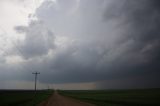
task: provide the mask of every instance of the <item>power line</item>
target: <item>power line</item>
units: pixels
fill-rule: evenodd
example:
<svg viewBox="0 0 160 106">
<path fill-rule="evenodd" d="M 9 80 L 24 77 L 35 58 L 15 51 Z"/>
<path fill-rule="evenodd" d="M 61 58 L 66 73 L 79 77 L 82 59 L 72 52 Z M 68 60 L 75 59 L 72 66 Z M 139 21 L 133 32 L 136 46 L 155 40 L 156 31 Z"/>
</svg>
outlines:
<svg viewBox="0 0 160 106">
<path fill-rule="evenodd" d="M 24 54 L 21 49 L 17 46 L 17 43 L 16 43 L 12 40 L 9 41 L 15 46 L 13 46 L 17 52 L 18 55 L 22 57 L 24 56 Z M 4 34 L 9 35 L 4 28 L 0 26 L 0 28 L 3 32 Z M 3 52 L 3 54 L 7 55 L 11 54 L 6 50 L 5 51 L 3 50 L 1 49 L 3 48 L 0 48 Z M 27 67 L 27 69 L 30 69 L 28 70 L 33 71 L 33 68 L 31 67 Z M 26 67 L 22 64 L 21 63 L 21 68 L 22 66 L 24 70 Z M 19 65 L 19 67 L 20 67 L 20 66 Z"/>
<path fill-rule="evenodd" d="M 31 73 L 35 75 L 35 93 L 36 93 L 37 81 L 37 75 L 41 73 L 38 72 L 34 72 L 36 73 Z"/>
<path fill-rule="evenodd" d="M 17 45 L 17 43 L 16 43 L 12 40 L 9 41 L 14 45 L 15 49 L 16 50 L 18 55 L 23 57 L 24 55 L 22 54 L 24 54 L 21 49 L 21 47 L 20 49 Z M 31 74 L 35 74 L 35 92 L 36 94 L 37 84 L 37 75 L 41 73 L 38 72 L 33 73 Z M 25 67 L 24 64 L 21 64 L 21 68 L 25 69 L 26 68 L 27 68 L 31 71 L 33 72 L 33 68 L 31 67 Z M 2 50 L 4 49 L 0 48 L 3 52 L 3 54 L 7 55 L 6 56 L 10 54 L 7 50 Z M 0 25 L 0 29 L 4 32 L 4 34 L 8 35 L 8 34 Z M 20 64 L 19 67 L 20 69 Z"/>
</svg>

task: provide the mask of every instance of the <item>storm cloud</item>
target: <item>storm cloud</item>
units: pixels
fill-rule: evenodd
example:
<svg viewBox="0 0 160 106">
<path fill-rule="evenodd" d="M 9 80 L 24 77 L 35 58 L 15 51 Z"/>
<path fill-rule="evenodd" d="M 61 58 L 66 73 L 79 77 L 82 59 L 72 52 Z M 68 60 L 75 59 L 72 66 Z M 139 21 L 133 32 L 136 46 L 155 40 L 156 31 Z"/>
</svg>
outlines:
<svg viewBox="0 0 160 106">
<path fill-rule="evenodd" d="M 98 89 L 101 88 L 141 88 L 160 87 L 159 84 L 160 78 L 158 77 L 160 68 L 160 34 L 159 30 L 160 24 L 160 2 L 157 0 L 66 0 L 60 0 L 54 1 L 48 0 L 44 0 L 36 10 L 34 16 L 38 19 L 29 21 L 28 26 L 24 25 L 16 26 L 14 29 L 25 38 L 22 40 L 18 41 L 16 48 L 12 49 L 14 52 L 14 49 L 19 50 L 20 54 L 11 54 L 14 55 L 19 55 L 23 61 L 12 67 L 26 67 L 18 70 L 22 76 L 25 76 L 25 80 L 29 80 L 29 74 L 25 74 L 34 70 L 42 73 L 40 76 L 39 81 L 43 83 L 54 83 L 58 84 L 75 83 L 95 83 Z M 24 79 L 20 77 L 16 79 Z"/>
</svg>

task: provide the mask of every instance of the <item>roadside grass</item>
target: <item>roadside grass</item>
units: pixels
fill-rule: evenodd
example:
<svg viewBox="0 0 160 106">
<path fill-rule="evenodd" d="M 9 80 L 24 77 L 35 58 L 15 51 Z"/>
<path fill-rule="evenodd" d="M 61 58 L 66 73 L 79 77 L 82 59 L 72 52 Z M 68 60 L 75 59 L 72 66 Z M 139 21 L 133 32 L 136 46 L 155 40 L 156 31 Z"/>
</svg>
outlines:
<svg viewBox="0 0 160 106">
<path fill-rule="evenodd" d="M 35 91 L 0 91 L 0 106 L 35 106 L 41 102 L 49 97 L 49 96 L 54 92 L 50 90 L 51 91 L 45 90 L 40 90 L 42 91 L 37 91 L 36 96 L 34 92 Z"/>
<path fill-rule="evenodd" d="M 60 94 L 66 96 L 67 96 L 78 99 L 82 101 L 89 102 L 97 105 L 98 106 L 160 106 L 160 89 L 144 89 L 142 90 L 69 90 L 59 91 Z"/>
</svg>

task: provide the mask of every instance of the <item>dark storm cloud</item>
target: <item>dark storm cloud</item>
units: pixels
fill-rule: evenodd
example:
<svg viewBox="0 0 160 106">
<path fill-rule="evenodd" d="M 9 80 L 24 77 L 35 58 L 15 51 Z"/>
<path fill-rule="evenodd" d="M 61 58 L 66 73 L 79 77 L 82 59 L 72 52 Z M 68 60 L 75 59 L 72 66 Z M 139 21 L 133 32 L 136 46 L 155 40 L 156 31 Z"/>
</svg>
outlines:
<svg viewBox="0 0 160 106">
<path fill-rule="evenodd" d="M 135 63 L 136 63 L 142 59 L 142 60 L 146 61 L 147 64 L 152 64 L 150 65 L 153 69 L 155 66 L 153 65 L 153 61 L 154 62 L 159 64 L 159 60 L 156 59 L 158 59 L 160 55 L 159 56 L 160 49 L 159 51 L 160 32 L 159 34 L 160 18 L 160 9 L 158 5 L 160 4 L 160 2 L 156 0 L 151 1 L 149 0 L 142 0 L 136 1 L 138 0 L 133 1 L 129 0 L 130 1 L 125 1 L 121 8 L 119 9 L 120 8 L 114 10 L 111 14 L 113 16 L 116 16 L 116 18 L 120 18 L 124 20 L 125 21 L 121 24 L 123 25 L 123 23 L 127 25 L 127 30 L 129 30 L 125 32 L 125 38 L 122 43 L 122 44 L 129 41 L 135 42 L 133 44 L 129 45 L 129 49 L 127 50 L 126 54 L 134 54 L 128 57 L 130 57 L 134 56 L 138 57 L 136 61 L 135 59 Z M 115 13 L 118 13 L 118 15 L 116 14 L 114 15 L 114 12 L 115 11 L 119 11 Z M 145 66 L 149 66 L 147 65 L 144 63 Z M 106 21 L 107 19 L 107 14 L 106 16 Z M 140 56 L 140 57 L 137 56 L 141 55 Z M 144 59 L 143 57 L 144 55 Z"/>
<path fill-rule="evenodd" d="M 54 31 L 55 35 L 55 41 L 59 38 L 63 37 L 68 38 L 68 42 L 61 45 L 57 45 L 52 54 L 48 57 L 41 57 L 41 61 L 34 60 L 26 64 L 27 67 L 31 67 L 35 70 L 37 70 L 43 73 L 40 78 L 40 82 L 53 83 L 60 83 L 83 82 L 90 82 L 105 81 L 97 85 L 103 88 L 109 86 L 104 83 L 110 83 L 109 88 L 117 87 L 121 88 L 126 87 L 126 88 L 137 87 L 144 83 L 143 87 L 158 87 L 157 83 L 160 79 L 156 76 L 160 74 L 159 70 L 160 68 L 160 43 L 160 34 L 159 30 L 160 24 L 160 2 L 157 0 L 81 0 L 76 2 L 72 0 L 66 3 L 66 0 L 61 0 L 56 3 L 49 1 L 45 1 L 37 10 L 36 14 L 38 19 L 43 21 L 45 25 L 49 27 Z M 51 47 L 49 42 L 54 42 L 42 39 L 43 37 L 40 32 L 43 31 L 43 28 L 36 27 L 36 24 L 31 24 L 27 27 L 16 27 L 17 31 L 26 33 L 26 38 L 24 42 L 20 47 L 23 51 L 26 57 L 33 57 L 38 55 L 42 55 L 46 54 Z M 122 83 L 123 87 L 121 87 L 117 83 Z M 141 80 L 141 82 L 136 84 L 137 80 Z M 123 83 L 124 79 L 128 81 Z M 45 33 L 44 36 L 49 35 Z"/>
<path fill-rule="evenodd" d="M 98 83 L 97 84 L 97 89 L 105 89 L 103 88 L 112 89 L 131 89 L 150 88 L 160 87 L 159 84 L 159 75 L 154 73 L 150 73 L 150 75 L 146 74 L 148 75 L 145 75 L 141 76 L 143 75 L 132 76 L 128 78 L 125 77 L 120 79 L 113 79 L 102 81 Z"/>
<path fill-rule="evenodd" d="M 111 67 L 111 70 L 124 70 L 119 73 L 116 73 L 120 75 L 112 75 L 121 77 L 123 76 L 128 77 L 128 81 L 127 80 L 128 83 L 123 82 L 123 80 L 121 81 L 122 85 L 122 89 L 124 85 L 126 85 L 125 87 L 133 85 L 134 86 L 149 87 L 152 85 L 155 85 L 151 87 L 155 87 L 158 86 L 158 81 L 159 83 L 160 79 L 156 76 L 160 74 L 159 70 L 160 68 L 160 60 L 159 62 L 160 54 L 160 42 L 160 35 L 159 31 L 160 23 L 160 2 L 157 0 L 133 0 L 135 1 L 127 0 L 121 0 L 121 4 L 120 5 L 116 4 L 112 6 L 116 7 L 110 10 L 113 10 L 111 11 L 108 9 L 105 13 L 104 17 L 107 22 L 108 19 L 114 19 L 112 20 L 121 19 L 123 20 L 119 27 L 125 26 L 127 28 L 124 34 L 124 39 L 120 39 L 119 46 L 117 47 L 119 47 L 129 41 L 133 42 L 127 45 L 128 49 L 114 62 L 113 63 L 116 68 Z M 141 80 L 140 83 L 135 83 L 137 82 L 136 78 L 130 79 L 129 77 L 133 77 L 134 76 L 140 76 L 139 80 Z M 105 86 L 104 82 L 101 86 Z M 106 80 L 106 86 L 108 85 Z M 115 82 L 113 81 L 113 83 L 117 83 Z"/>
</svg>

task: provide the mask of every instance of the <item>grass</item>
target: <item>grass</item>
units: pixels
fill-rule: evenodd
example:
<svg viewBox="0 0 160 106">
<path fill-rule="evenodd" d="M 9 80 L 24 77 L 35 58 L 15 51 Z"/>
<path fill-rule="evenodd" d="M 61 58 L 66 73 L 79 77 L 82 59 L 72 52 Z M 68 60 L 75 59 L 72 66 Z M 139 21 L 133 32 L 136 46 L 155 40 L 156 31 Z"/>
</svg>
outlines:
<svg viewBox="0 0 160 106">
<path fill-rule="evenodd" d="M 92 103 L 97 105 L 98 106 L 160 106 L 160 89 L 146 89 L 142 90 L 90 90 L 92 91 L 86 90 L 77 90 L 63 91 L 59 91 L 60 94 L 66 96 L 72 97 L 80 100 Z"/>
<path fill-rule="evenodd" d="M 40 91 L 37 91 L 36 96 L 34 92 L 35 91 L 15 91 L 11 90 L 13 91 L 0 91 L 0 106 L 35 106 L 41 102 L 49 97 L 53 92 L 53 91 L 44 90 Z"/>
</svg>

